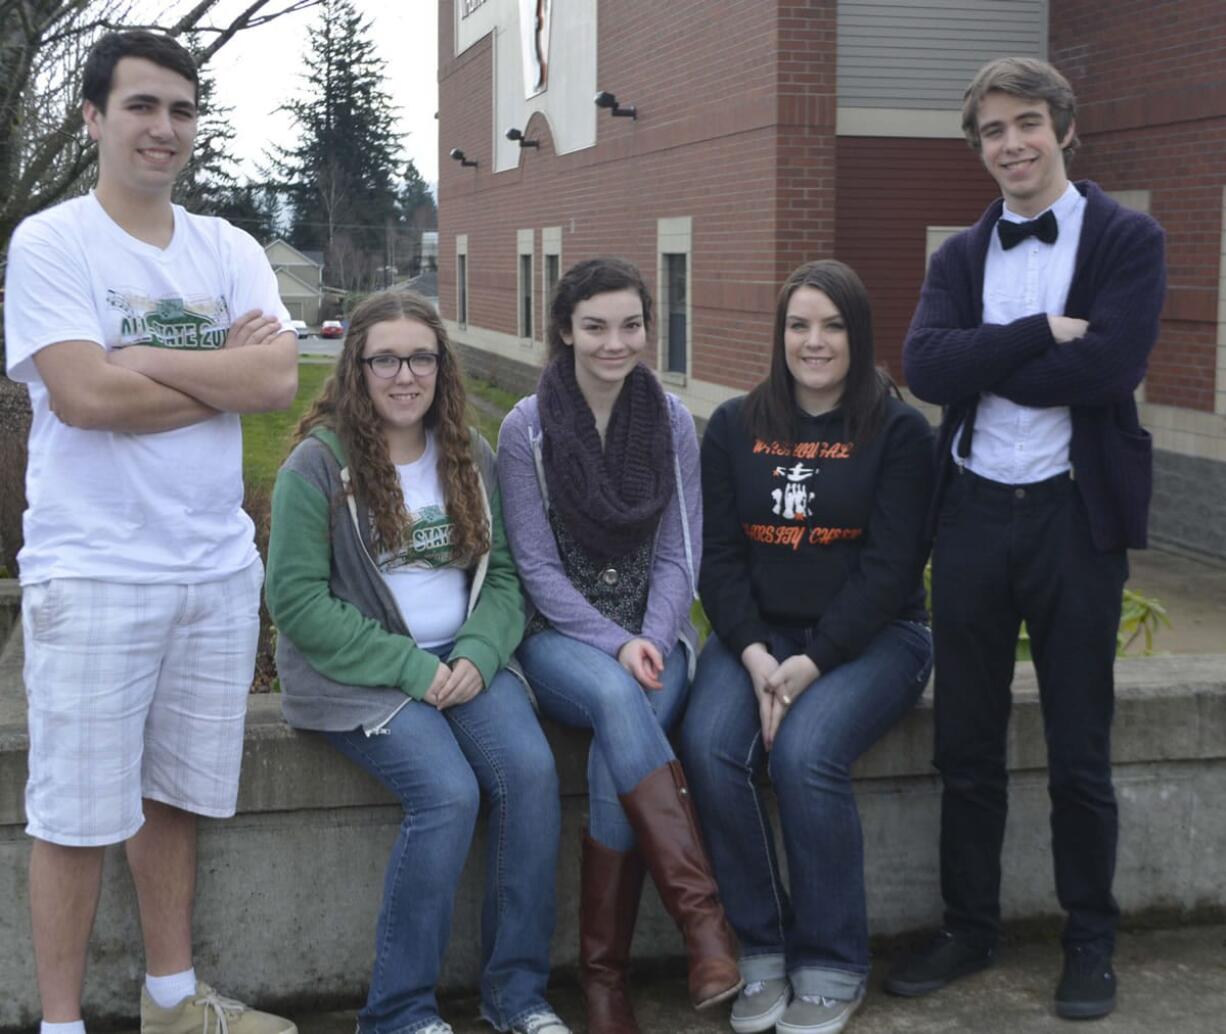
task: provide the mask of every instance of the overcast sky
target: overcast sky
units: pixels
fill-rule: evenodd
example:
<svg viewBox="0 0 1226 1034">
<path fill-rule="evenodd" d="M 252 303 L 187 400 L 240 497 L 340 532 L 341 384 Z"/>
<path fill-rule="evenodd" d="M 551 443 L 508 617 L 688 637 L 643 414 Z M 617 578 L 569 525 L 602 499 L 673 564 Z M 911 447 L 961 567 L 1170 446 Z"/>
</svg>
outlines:
<svg viewBox="0 0 1226 1034">
<path fill-rule="evenodd" d="M 276 19 L 268 25 L 242 32 L 226 44 L 209 63 L 217 85 L 218 102 L 231 108 L 236 135 L 232 152 L 240 164 L 240 176 L 256 176 L 256 166 L 270 140 L 288 141 L 295 130 L 289 116 L 275 109 L 301 91 L 304 81 L 300 76 L 309 27 L 320 16 L 317 8 Z M 430 184 L 437 184 L 437 4 L 432 0 L 356 0 L 356 6 L 373 20 L 372 36 L 387 65 L 387 91 L 398 108 L 404 156 L 413 159 L 422 175 Z M 223 24 L 226 16 L 249 5 L 249 0 L 221 0 L 211 24 Z"/>
</svg>

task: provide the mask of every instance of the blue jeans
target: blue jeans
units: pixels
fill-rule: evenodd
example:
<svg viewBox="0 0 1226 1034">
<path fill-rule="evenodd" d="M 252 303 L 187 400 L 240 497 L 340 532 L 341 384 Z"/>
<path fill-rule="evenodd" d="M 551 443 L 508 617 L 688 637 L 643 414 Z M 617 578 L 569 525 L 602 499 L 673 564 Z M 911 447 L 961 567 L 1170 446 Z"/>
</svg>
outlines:
<svg viewBox="0 0 1226 1034">
<path fill-rule="evenodd" d="M 870 967 L 860 822 L 851 784 L 851 765 L 916 703 L 924 688 L 932 663 L 931 634 L 925 625 L 898 620 L 881 630 L 861 655 L 818 678 L 795 701 L 782 722 L 769 755 L 763 749 L 758 708 L 750 679 L 740 661 L 712 634 L 698 662 L 690 704 L 681 732 L 681 753 L 728 917 L 742 945 L 742 976 L 748 981 L 789 976 L 796 993 L 847 1000 L 859 993 Z M 781 882 L 770 821 L 755 779 L 766 764 L 777 799 L 789 873 L 790 895 Z M 800 642 L 778 632 L 770 644 L 772 655 L 781 660 L 802 650 Z"/>
<path fill-rule="evenodd" d="M 687 657 L 679 642 L 669 654 L 660 678 L 662 690 L 645 690 L 613 657 L 580 641 L 549 629 L 529 637 L 519 646 L 518 657 L 544 714 L 567 725 L 593 730 L 594 738 L 588 754 L 589 832 L 592 838 L 612 851 L 625 852 L 635 848 L 635 837 L 617 796 L 629 792 L 648 774 L 676 758 L 667 737 L 684 704 L 688 687 Z"/>
<path fill-rule="evenodd" d="M 361 730 L 324 734 L 330 743 L 392 791 L 404 807 L 404 817 L 388 863 L 376 936 L 376 956 L 367 1001 L 358 1018 L 361 1034 L 411 1034 L 438 1020 L 435 987 L 450 929 L 455 891 L 468 853 L 482 794 L 489 802 L 485 890 L 481 922 L 482 950 L 481 993 L 483 1016 L 500 1031 L 528 1013 L 548 1007 L 543 996 L 549 973 L 549 946 L 555 918 L 554 885 L 560 830 L 559 788 L 552 754 L 523 686 L 515 676 L 502 669 L 487 688 L 467 703 L 440 711 L 426 703 L 409 703 L 380 733 L 368 736 Z"/>
</svg>

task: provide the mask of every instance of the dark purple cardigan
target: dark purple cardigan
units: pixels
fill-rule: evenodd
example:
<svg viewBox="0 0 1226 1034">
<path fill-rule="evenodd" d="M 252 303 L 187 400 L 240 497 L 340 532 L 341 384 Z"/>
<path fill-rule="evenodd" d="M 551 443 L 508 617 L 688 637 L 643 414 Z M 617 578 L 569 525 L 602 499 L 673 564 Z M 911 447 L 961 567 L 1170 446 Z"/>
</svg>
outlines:
<svg viewBox="0 0 1226 1034">
<path fill-rule="evenodd" d="M 952 436 L 983 391 L 1032 407 L 1069 406 L 1072 420 L 1070 454 L 1075 480 L 1089 515 L 1093 541 L 1100 551 L 1144 547 L 1152 479 L 1152 440 L 1140 425 L 1133 393 L 1145 374 L 1148 356 L 1157 339 L 1165 286 L 1164 232 L 1152 218 L 1119 205 L 1090 180 L 1074 184 L 1088 200 L 1065 315 L 1086 319 L 1090 328 L 1082 338 L 1060 346 L 1053 340 L 1045 313 L 1028 316 L 1004 325 L 982 324 L 982 293 L 987 250 L 1004 202 L 996 200 L 975 225 L 951 238 L 934 254 L 903 349 L 903 367 L 908 387 L 919 398 L 945 407 L 937 444 L 938 481 L 928 525 L 930 534 L 953 463 L 950 452 Z"/>
</svg>

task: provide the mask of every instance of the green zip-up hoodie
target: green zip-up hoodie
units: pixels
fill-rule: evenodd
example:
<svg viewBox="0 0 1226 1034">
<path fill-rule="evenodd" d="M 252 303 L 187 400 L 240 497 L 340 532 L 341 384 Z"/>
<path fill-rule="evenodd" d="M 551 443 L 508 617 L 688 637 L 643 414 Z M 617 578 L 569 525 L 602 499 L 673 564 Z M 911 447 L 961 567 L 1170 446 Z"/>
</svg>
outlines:
<svg viewBox="0 0 1226 1034">
<path fill-rule="evenodd" d="M 334 432 L 318 427 L 296 447 L 279 470 L 274 489 L 265 591 L 268 609 L 278 630 L 276 656 L 285 718 L 293 727 L 327 731 L 378 730 L 411 699 L 423 698 L 437 670 L 439 659 L 416 645 L 393 596 L 374 563 L 370 514 L 364 503 L 343 491 L 349 477 L 342 447 Z M 524 628 L 524 601 L 503 528 L 492 449 L 475 431 L 473 444 L 491 528 L 492 547 L 471 572 L 468 616 L 458 633 L 448 663 L 466 657 L 479 671 L 486 686 L 510 659 Z"/>
</svg>

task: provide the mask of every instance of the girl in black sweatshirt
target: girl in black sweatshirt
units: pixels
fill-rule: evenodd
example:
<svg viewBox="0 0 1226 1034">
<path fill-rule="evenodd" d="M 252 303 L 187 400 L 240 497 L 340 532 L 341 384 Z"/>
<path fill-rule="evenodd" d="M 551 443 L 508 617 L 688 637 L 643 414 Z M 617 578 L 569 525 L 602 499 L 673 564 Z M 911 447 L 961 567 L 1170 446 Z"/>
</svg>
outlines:
<svg viewBox="0 0 1226 1034">
<path fill-rule="evenodd" d="M 932 482 L 932 431 L 922 414 L 899 400 L 889 379 L 875 367 L 869 301 L 863 284 L 849 266 L 829 260 L 803 265 L 783 283 L 777 307 L 770 374 L 750 395 L 723 403 L 710 420 L 701 448 L 705 525 L 699 592 L 714 630 L 700 659 L 682 734 L 683 754 L 729 919 L 740 939 L 744 990 L 732 1009 L 733 1030 L 834 1034 L 862 1000 L 869 962 L 861 835 L 849 774 L 853 762 L 916 702 L 931 668 L 931 641 L 923 602 L 924 519 Z M 779 878 L 772 835 L 753 779 L 767 763 L 778 800 L 791 884 L 790 899 Z"/>
</svg>

